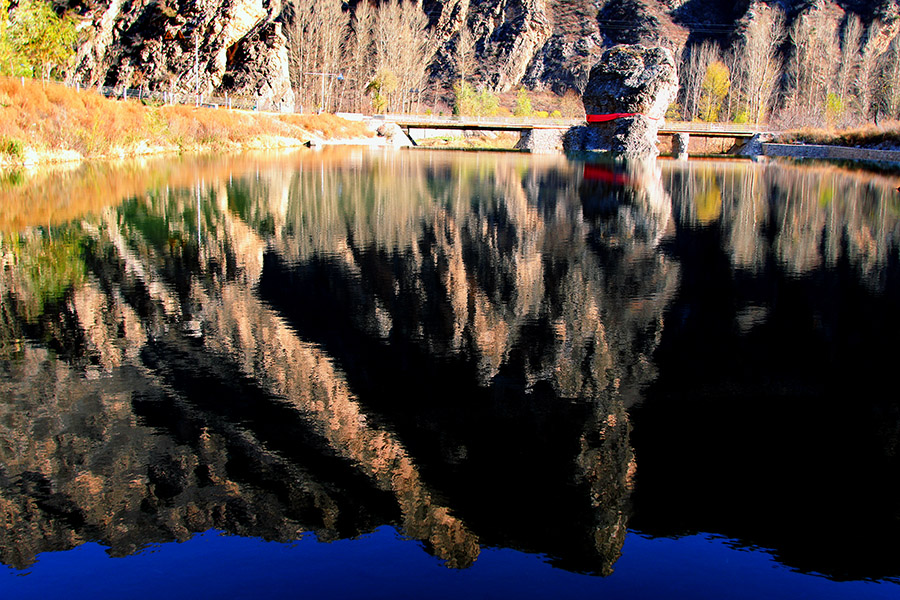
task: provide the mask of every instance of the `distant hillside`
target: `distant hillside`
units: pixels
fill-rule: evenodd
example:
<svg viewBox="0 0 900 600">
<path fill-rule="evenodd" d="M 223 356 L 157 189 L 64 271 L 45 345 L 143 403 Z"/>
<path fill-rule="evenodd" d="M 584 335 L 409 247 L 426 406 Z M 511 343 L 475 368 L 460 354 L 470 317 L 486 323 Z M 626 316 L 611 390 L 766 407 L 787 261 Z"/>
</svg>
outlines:
<svg viewBox="0 0 900 600">
<path fill-rule="evenodd" d="M 723 54 L 740 43 L 761 10 L 778 7 L 784 14 L 787 31 L 809 15 L 817 15 L 819 30 L 831 28 L 839 41 L 850 17 L 858 16 L 863 27 L 859 44 L 866 45 L 874 25 L 879 38 L 874 51 L 883 63 L 900 29 L 900 0 L 489 0 L 421 0 L 398 7 L 391 2 L 284 0 L 67 0 L 69 8 L 81 16 L 83 40 L 68 78 L 83 85 L 142 86 L 150 89 L 254 96 L 283 103 L 282 107 L 326 108 L 330 110 L 371 110 L 373 98 L 383 98 L 387 110 L 422 108 L 448 96 L 452 84 L 464 76 L 475 87 L 501 93 L 521 87 L 563 95 L 568 90 L 583 91 L 591 65 L 596 64 L 604 49 L 619 43 L 642 43 L 667 46 L 687 61 L 695 48 L 707 40 L 716 40 Z M 778 49 L 784 73 L 797 50 L 797 42 L 788 34 Z M 389 70 L 386 81 L 374 81 Z"/>
</svg>

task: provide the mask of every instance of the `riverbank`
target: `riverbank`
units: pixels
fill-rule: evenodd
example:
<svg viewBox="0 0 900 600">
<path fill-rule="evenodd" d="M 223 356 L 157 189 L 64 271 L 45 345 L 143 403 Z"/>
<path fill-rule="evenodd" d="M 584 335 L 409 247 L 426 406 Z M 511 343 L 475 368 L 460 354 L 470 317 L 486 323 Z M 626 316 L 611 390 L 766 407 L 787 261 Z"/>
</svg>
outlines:
<svg viewBox="0 0 900 600">
<path fill-rule="evenodd" d="M 0 167 L 165 154 L 236 151 L 250 149 L 277 149 L 303 146 L 311 142 L 320 144 L 355 141 L 361 144 L 379 144 L 382 140 L 363 123 L 350 121 L 330 114 L 314 115 L 279 114 L 185 106 L 154 106 L 135 101 L 110 100 L 91 90 L 76 90 L 57 84 L 3 77 L 0 81 Z"/>
<path fill-rule="evenodd" d="M 859 127 L 844 129 L 820 129 L 808 128 L 786 131 L 776 134 L 769 143 L 763 143 L 763 153 L 768 156 L 818 160 L 849 161 L 877 164 L 886 163 L 900 164 L 900 121 L 888 121 L 877 125 L 869 124 Z"/>
<path fill-rule="evenodd" d="M 775 158 L 780 157 L 786 158 L 837 161 L 851 161 L 865 163 L 887 163 L 900 164 L 900 150 L 882 150 L 878 149 L 832 145 L 805 144 L 797 143 L 792 144 L 762 143 L 763 156 Z"/>
<path fill-rule="evenodd" d="M 888 121 L 878 125 L 869 124 L 859 127 L 844 129 L 826 129 L 806 128 L 781 132 L 775 136 L 775 142 L 782 144 L 802 144 L 822 146 L 836 146 L 862 148 L 874 150 L 900 151 L 900 121 Z"/>
</svg>

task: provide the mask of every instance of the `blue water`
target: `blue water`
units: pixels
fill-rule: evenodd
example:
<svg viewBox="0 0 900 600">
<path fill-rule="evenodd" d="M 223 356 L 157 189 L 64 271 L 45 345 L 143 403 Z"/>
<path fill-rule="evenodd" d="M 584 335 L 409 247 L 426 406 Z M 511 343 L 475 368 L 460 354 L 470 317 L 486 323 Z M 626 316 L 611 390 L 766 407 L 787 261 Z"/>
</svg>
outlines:
<svg viewBox="0 0 900 600">
<path fill-rule="evenodd" d="M 289 597 L 368 598 L 595 598 L 898 598 L 900 584 L 861 581 L 839 582 L 787 569 L 762 550 L 735 549 L 726 538 L 705 535 L 652 539 L 630 532 L 613 575 L 602 579 L 553 568 L 540 556 L 506 549 L 484 548 L 471 569 L 450 570 L 390 527 L 382 527 L 355 540 L 320 543 L 311 535 L 289 545 L 207 532 L 184 542 L 152 546 L 139 554 L 121 558 L 110 558 L 101 545 L 89 543 L 67 552 L 41 554 L 37 563 L 24 572 L 6 568 L 0 581 L 0 595 L 5 598 L 165 598 L 169 599 Z"/>
</svg>

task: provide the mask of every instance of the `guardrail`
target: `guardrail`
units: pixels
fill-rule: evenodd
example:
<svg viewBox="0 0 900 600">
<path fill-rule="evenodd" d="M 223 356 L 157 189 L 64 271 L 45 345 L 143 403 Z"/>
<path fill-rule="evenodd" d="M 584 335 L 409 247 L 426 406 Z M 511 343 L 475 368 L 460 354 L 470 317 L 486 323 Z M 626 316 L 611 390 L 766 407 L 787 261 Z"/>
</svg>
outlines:
<svg viewBox="0 0 900 600">
<path fill-rule="evenodd" d="M 571 127 L 585 124 L 585 119 L 581 118 L 505 117 L 422 115 L 392 113 L 381 115 L 375 115 L 371 118 L 412 125 L 439 125 L 444 127 L 454 125 L 478 125 L 485 128 L 492 126 L 511 128 L 516 126 L 537 127 Z M 674 130 L 690 132 L 712 132 L 753 134 L 771 130 L 768 126 L 748 124 L 665 121 L 661 128 L 669 130 Z"/>
<path fill-rule="evenodd" d="M 167 104 L 174 104 L 256 111 L 287 113 L 303 113 L 301 106 L 299 111 L 293 104 L 261 98 L 242 96 L 218 96 L 178 92 L 148 91 L 141 88 L 94 86 L 87 88 L 66 83 L 68 87 L 83 89 L 94 89 L 107 98 L 127 99 Z M 514 128 L 515 126 L 560 128 L 577 126 L 585 124 L 584 118 L 534 117 L 513 117 L 408 114 L 404 113 L 377 114 L 367 118 L 379 119 L 413 125 L 435 125 L 445 127 L 455 125 L 478 125 L 482 127 Z M 755 133 L 773 131 L 767 126 L 748 124 L 666 121 L 662 127 L 669 130 L 676 129 L 680 131 Z"/>
<path fill-rule="evenodd" d="M 675 129 L 688 132 L 692 131 L 709 132 L 721 132 L 725 133 L 730 132 L 753 133 L 769 132 L 772 131 L 771 127 L 763 125 L 711 122 L 702 122 L 666 121 L 660 128 L 669 129 Z"/>
<path fill-rule="evenodd" d="M 296 112 L 293 104 L 272 101 L 267 99 L 242 96 L 218 96 L 177 92 L 149 91 L 138 88 L 99 86 L 87 88 L 77 85 L 65 84 L 70 88 L 95 90 L 105 97 L 115 99 L 144 101 L 162 104 L 174 104 L 194 106 L 202 106 L 208 108 L 225 108 L 229 109 L 291 113 Z"/>
<path fill-rule="evenodd" d="M 584 124 L 584 119 L 545 117 L 497 117 L 454 115 L 449 116 L 437 115 L 424 115 L 393 113 L 374 115 L 373 119 L 382 119 L 393 122 L 428 125 L 458 125 L 462 126 L 476 124 L 484 127 L 493 126 L 505 127 L 524 126 L 534 126 L 569 127 Z"/>
</svg>

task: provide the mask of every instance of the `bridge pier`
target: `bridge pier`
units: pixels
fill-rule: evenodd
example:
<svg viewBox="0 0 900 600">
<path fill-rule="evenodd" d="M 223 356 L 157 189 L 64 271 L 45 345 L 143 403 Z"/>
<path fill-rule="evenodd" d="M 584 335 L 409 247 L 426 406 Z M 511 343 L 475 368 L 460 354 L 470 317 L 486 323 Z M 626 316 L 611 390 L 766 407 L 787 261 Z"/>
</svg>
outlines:
<svg viewBox="0 0 900 600">
<path fill-rule="evenodd" d="M 688 159 L 688 147 L 690 136 L 688 132 L 679 132 L 673 134 L 672 147 L 674 157 L 678 160 L 684 161 Z"/>
<path fill-rule="evenodd" d="M 523 129 L 520 133 L 521 137 L 515 148 L 521 150 L 526 150 L 536 154 L 557 154 L 564 151 L 564 137 L 567 130 L 559 129 Z"/>
<path fill-rule="evenodd" d="M 410 142 L 412 146 L 418 146 L 418 144 L 416 140 L 411 133 L 411 128 L 407 126 L 408 127 L 401 127 L 401 129 L 406 136 Z"/>
</svg>

